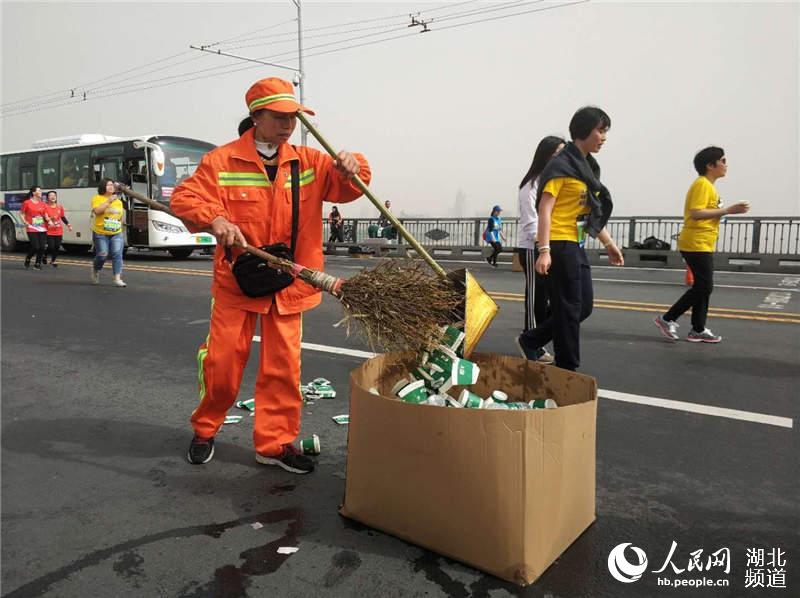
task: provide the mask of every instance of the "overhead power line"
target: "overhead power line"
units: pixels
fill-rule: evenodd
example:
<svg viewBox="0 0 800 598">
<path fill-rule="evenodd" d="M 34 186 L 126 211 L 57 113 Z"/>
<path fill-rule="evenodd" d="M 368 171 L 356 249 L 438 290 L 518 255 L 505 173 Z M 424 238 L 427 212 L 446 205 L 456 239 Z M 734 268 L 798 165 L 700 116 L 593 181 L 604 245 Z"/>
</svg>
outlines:
<svg viewBox="0 0 800 598">
<path fill-rule="evenodd" d="M 31 103 L 13 108 L 3 108 L 0 118 L 20 115 L 47 109 L 60 107 L 84 101 L 101 99 L 203 79 L 258 68 L 262 65 L 250 65 L 234 68 L 226 64 L 149 80 L 110 87 L 106 93 L 101 86 L 92 88 L 93 92 L 81 97 L 65 97 Z M 309 47 L 310 53 L 303 52 L 305 57 L 313 57 L 386 42 L 416 35 L 421 31 L 408 32 L 408 24 L 395 29 L 337 40 Z M 532 9 L 438 27 L 433 17 L 427 21 L 431 26 L 430 32 L 439 31 L 570 6 L 587 2 L 591 0 L 576 0 L 571 2 L 549 5 Z M 441 22 L 503 10 L 498 5 L 494 7 L 468 11 L 460 15 L 447 14 L 436 20 Z M 261 57 L 255 60 L 273 60 L 287 57 L 291 59 L 297 58 L 297 51 L 292 51 Z M 504 3 L 505 9 L 523 8 L 528 5 L 541 3 L 543 0 L 535 0 L 528 2 L 512 2 Z M 128 79 L 137 78 L 191 61 L 187 60 L 135 75 Z M 405 33 L 342 46 L 340 45 L 378 36 L 386 36 L 401 30 Z M 148 64 L 156 64 L 187 54 L 183 52 Z M 472 2 L 455 3 L 427 11 L 438 10 Z M 125 73 L 133 72 L 146 64 L 126 70 Z M 91 83 L 103 82 L 113 76 L 109 76 Z M 315 29 L 329 29 L 334 25 Z M 368 19 L 360 22 L 374 21 L 377 19 Z M 312 50 L 326 48 L 316 53 Z"/>
</svg>

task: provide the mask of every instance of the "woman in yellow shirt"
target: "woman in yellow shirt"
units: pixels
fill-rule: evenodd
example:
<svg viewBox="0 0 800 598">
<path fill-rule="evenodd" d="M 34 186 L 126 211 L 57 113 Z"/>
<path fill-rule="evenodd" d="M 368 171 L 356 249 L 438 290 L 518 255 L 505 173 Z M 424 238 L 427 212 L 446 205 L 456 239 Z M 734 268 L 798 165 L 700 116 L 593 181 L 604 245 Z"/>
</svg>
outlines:
<svg viewBox="0 0 800 598">
<path fill-rule="evenodd" d="M 710 295 L 713 289 L 713 255 L 718 235 L 720 218 L 724 215 L 746 213 L 749 209 L 749 202 L 740 202 L 723 209 L 714 182 L 727 174 L 727 161 L 722 148 L 711 146 L 699 151 L 694 158 L 694 166 L 699 175 L 687 192 L 684 208 L 684 226 L 678 238 L 678 248 L 694 276 L 694 284 L 675 303 L 666 313 L 655 318 L 654 322 L 664 336 L 672 341 L 679 340 L 677 319 L 690 308 L 692 309 L 692 329 L 685 340 L 692 342 L 718 343 L 723 339 L 707 328 L 706 323 Z"/>
<path fill-rule="evenodd" d="M 610 117 L 600 108 L 590 106 L 579 109 L 573 116 L 569 126 L 572 141 L 555 157 L 548 164 L 541 176 L 537 205 L 539 221 L 537 234 L 539 256 L 535 265 L 536 272 L 546 277 L 551 312 L 549 317 L 535 328 L 523 332 L 516 341 L 524 357 L 534 360 L 539 359 L 544 351 L 543 347 L 552 339 L 555 356 L 555 366 L 575 371 L 580 366 L 580 323 L 590 315 L 593 307 L 593 293 L 591 272 L 584 248 L 585 234 L 589 234 L 599 239 L 607 250 L 610 264 L 623 265 L 623 256 L 605 227 L 612 210 L 610 193 L 599 181 L 599 166 L 591 155 L 602 149 L 610 124 Z"/>
<path fill-rule="evenodd" d="M 93 220 L 92 229 L 95 254 L 92 272 L 92 283 L 98 285 L 100 278 L 100 273 L 109 254 L 112 260 L 113 284 L 117 287 L 127 287 L 126 283 L 122 279 L 124 240 L 123 226 L 124 208 L 122 202 L 115 193 L 115 184 L 110 178 L 103 178 L 98 185 L 98 194 L 91 199 Z"/>
</svg>

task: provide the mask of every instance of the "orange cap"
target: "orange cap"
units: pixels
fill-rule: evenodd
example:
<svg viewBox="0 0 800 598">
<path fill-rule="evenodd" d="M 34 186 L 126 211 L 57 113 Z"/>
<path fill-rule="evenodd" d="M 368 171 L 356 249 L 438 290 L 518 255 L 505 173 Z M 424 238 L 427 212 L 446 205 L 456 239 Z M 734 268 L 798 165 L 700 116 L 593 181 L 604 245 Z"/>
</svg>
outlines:
<svg viewBox="0 0 800 598">
<path fill-rule="evenodd" d="M 311 115 L 315 114 L 312 110 L 298 103 L 294 95 L 293 85 L 289 82 L 278 78 L 265 78 L 254 83 L 247 92 L 245 97 L 247 106 L 250 113 L 263 109 L 286 113 L 293 113 L 301 111 Z"/>
</svg>

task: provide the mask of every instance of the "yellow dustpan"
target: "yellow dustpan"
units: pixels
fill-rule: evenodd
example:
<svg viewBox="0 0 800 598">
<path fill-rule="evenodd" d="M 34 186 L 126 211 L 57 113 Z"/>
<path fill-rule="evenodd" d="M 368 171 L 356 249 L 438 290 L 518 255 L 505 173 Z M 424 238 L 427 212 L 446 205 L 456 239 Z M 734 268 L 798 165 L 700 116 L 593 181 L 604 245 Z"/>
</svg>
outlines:
<svg viewBox="0 0 800 598">
<path fill-rule="evenodd" d="M 369 189 L 358 176 L 353 176 L 354 182 L 379 211 L 386 217 L 420 257 L 440 276 L 449 278 L 464 288 L 465 303 L 464 308 L 465 333 L 464 356 L 468 358 L 495 316 L 499 307 L 468 270 L 462 269 L 447 273 L 431 256 L 383 204 Z M 335 150 L 311 123 L 303 112 L 297 112 L 296 116 L 329 154 L 336 160 L 337 155 Z"/>
</svg>

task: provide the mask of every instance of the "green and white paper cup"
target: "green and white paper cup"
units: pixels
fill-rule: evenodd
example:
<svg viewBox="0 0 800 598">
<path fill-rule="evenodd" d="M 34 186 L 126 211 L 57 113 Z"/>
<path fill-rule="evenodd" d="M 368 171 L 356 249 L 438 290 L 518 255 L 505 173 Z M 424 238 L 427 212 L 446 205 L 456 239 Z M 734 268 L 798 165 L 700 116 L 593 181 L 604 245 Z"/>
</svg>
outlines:
<svg viewBox="0 0 800 598">
<path fill-rule="evenodd" d="M 432 352 L 428 363 L 433 363 L 442 368 L 446 372 L 452 372 L 453 364 L 458 358 L 455 352 L 450 348 L 443 345 L 438 345 Z"/>
<path fill-rule="evenodd" d="M 510 410 L 526 410 L 531 409 L 530 403 L 520 402 L 506 402 L 506 408 Z"/>
<path fill-rule="evenodd" d="M 410 403 L 417 404 L 424 402 L 428 397 L 429 393 L 426 388 L 423 380 L 418 380 L 409 383 L 397 391 L 397 395 L 402 401 Z"/>
<path fill-rule="evenodd" d="M 480 409 L 483 407 L 484 399 L 479 396 L 471 392 L 467 388 L 461 391 L 458 400 L 462 407 L 467 408 L 476 409 Z"/>
<path fill-rule="evenodd" d="M 465 337 L 465 332 L 453 326 L 442 326 L 443 332 L 442 344 L 448 347 L 453 351 L 457 353 L 463 342 Z"/>
<path fill-rule="evenodd" d="M 493 390 L 491 396 L 492 399 L 497 402 L 506 402 L 508 399 L 508 394 L 500 390 Z"/>
<path fill-rule="evenodd" d="M 308 455 L 319 455 L 321 451 L 320 442 L 319 438 L 315 433 L 311 438 L 307 438 L 300 441 L 300 445 L 302 453 Z"/>
<path fill-rule="evenodd" d="M 550 409 L 557 408 L 557 403 L 552 399 L 541 399 L 537 400 L 533 400 L 528 403 L 531 409 L 542 409 L 540 408 Z"/>
<path fill-rule="evenodd" d="M 392 395 L 396 396 L 400 389 L 407 385 L 412 381 L 407 378 L 400 378 L 393 387 L 391 391 Z"/>
<path fill-rule="evenodd" d="M 471 385 L 476 383 L 478 379 L 480 371 L 480 367 L 475 363 L 464 359 L 456 358 L 453 362 L 451 373 L 451 380 L 454 385 Z"/>
</svg>

